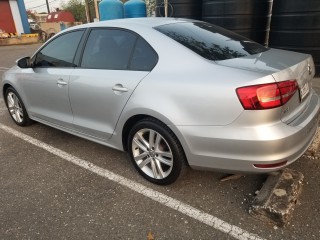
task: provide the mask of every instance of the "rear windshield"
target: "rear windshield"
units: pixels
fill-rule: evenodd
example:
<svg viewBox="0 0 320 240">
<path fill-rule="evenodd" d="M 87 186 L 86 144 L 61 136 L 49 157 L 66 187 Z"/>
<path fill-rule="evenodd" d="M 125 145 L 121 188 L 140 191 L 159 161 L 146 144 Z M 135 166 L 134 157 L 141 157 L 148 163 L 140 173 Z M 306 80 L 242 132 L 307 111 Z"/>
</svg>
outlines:
<svg viewBox="0 0 320 240">
<path fill-rule="evenodd" d="M 244 37 L 212 24 L 203 22 L 186 22 L 182 23 L 177 23 L 158 26 L 155 29 L 178 42 L 206 59 L 216 61 L 242 57 L 257 54 L 268 50 L 269 49 Z"/>
</svg>

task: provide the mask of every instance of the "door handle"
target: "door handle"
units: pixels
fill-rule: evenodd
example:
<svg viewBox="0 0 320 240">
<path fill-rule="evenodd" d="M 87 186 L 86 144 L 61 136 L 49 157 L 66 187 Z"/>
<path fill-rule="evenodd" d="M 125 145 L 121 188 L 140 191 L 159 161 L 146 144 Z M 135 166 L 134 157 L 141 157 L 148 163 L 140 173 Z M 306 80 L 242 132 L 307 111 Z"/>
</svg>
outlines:
<svg viewBox="0 0 320 240">
<path fill-rule="evenodd" d="M 66 83 L 63 79 L 59 79 L 57 82 L 58 87 L 59 86 L 63 86 L 67 85 L 67 81 Z"/>
<path fill-rule="evenodd" d="M 128 92 L 128 88 L 124 87 L 122 86 L 124 85 L 118 84 L 117 84 L 113 86 L 112 89 L 115 93 Z"/>
</svg>

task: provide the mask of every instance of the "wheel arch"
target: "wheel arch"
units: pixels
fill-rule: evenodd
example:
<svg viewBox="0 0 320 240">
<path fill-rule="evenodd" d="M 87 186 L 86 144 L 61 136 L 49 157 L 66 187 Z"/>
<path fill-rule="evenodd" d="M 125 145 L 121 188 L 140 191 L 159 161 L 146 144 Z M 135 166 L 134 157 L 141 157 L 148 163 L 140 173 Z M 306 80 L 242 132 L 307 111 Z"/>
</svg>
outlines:
<svg viewBox="0 0 320 240">
<path fill-rule="evenodd" d="M 3 86 L 3 88 L 2 95 L 5 102 L 6 104 L 5 94 L 8 88 L 11 87 L 13 88 L 13 86 L 7 83 L 6 82 Z"/>
<path fill-rule="evenodd" d="M 127 120 L 123 126 L 122 131 L 122 140 L 123 150 L 126 151 L 128 150 L 128 146 L 127 141 L 129 134 L 130 131 L 135 124 L 139 121 L 143 119 L 150 118 L 152 118 L 157 119 L 149 115 L 145 114 L 136 114 L 138 115 L 134 115 L 127 119 Z M 159 121 L 161 120 L 156 119 Z"/>
<path fill-rule="evenodd" d="M 127 140 L 128 140 L 129 133 L 133 126 L 139 121 L 147 118 L 151 118 L 155 120 L 160 122 L 168 127 L 171 132 L 172 132 L 179 142 L 182 148 L 186 160 L 186 164 L 189 165 L 188 163 L 188 159 L 186 153 L 188 150 L 186 143 L 184 140 L 183 136 L 178 132 L 178 130 L 173 127 L 175 125 L 168 124 L 158 118 L 155 117 L 147 114 L 136 114 L 138 115 L 134 115 L 127 119 L 122 129 L 122 141 L 123 149 L 124 151 L 128 151 L 128 144 Z"/>
</svg>

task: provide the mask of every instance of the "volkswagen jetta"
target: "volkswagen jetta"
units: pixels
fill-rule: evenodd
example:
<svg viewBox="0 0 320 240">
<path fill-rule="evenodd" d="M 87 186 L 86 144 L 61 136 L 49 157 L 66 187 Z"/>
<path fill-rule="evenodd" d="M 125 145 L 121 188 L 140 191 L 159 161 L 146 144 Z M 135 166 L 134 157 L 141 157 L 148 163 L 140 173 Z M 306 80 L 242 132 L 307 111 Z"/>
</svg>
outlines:
<svg viewBox="0 0 320 240">
<path fill-rule="evenodd" d="M 104 21 L 73 27 L 59 33 L 43 45 L 33 56 L 20 59 L 15 66 L 3 74 L 2 91 L 10 114 L 15 123 L 21 126 L 29 125 L 33 120 L 108 146 L 128 152 L 134 166 L 143 177 L 156 184 L 168 184 L 175 181 L 187 165 L 194 168 L 218 170 L 228 172 L 243 172 L 260 173 L 278 170 L 292 163 L 302 155 L 313 139 L 318 125 L 319 107 L 319 97 L 312 89 L 312 79 L 315 73 L 312 57 L 306 54 L 267 48 L 236 34 L 214 25 L 199 21 L 165 18 L 146 18 Z"/>
</svg>

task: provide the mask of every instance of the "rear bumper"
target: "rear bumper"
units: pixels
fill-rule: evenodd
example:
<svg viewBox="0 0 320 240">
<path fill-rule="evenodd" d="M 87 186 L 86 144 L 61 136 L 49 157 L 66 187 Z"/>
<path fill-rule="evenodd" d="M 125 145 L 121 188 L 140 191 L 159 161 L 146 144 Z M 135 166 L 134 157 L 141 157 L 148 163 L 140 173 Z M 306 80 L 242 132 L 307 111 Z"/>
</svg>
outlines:
<svg viewBox="0 0 320 240">
<path fill-rule="evenodd" d="M 275 124 L 249 127 L 241 127 L 233 125 L 223 126 L 180 126 L 178 127 L 184 138 L 183 145 L 190 166 L 197 169 L 209 169 L 230 172 L 236 172 L 259 173 L 268 172 L 280 169 L 292 163 L 300 157 L 307 149 L 311 143 L 315 135 L 318 125 L 320 106 L 320 101 L 318 95 L 312 91 L 309 105 L 305 111 L 290 124 L 279 122 Z M 265 169 L 257 168 L 252 164 L 273 164 L 282 162 L 287 161 L 286 165 L 279 167 Z"/>
</svg>

